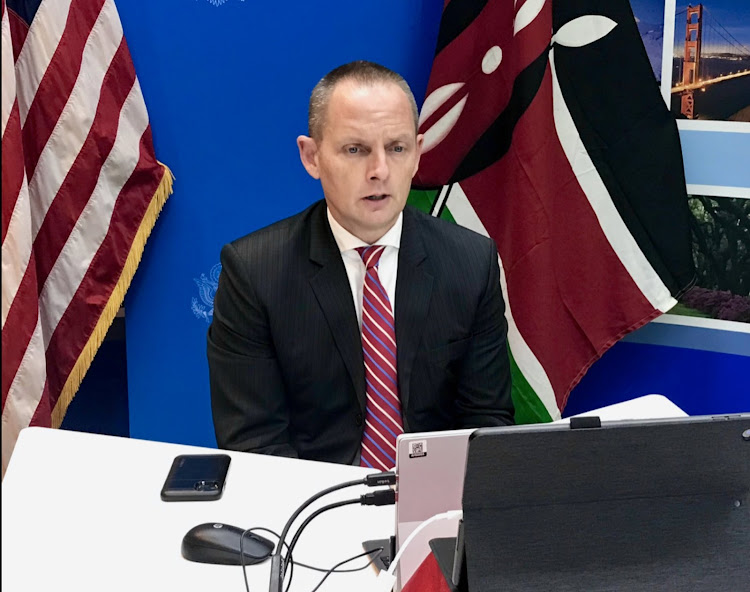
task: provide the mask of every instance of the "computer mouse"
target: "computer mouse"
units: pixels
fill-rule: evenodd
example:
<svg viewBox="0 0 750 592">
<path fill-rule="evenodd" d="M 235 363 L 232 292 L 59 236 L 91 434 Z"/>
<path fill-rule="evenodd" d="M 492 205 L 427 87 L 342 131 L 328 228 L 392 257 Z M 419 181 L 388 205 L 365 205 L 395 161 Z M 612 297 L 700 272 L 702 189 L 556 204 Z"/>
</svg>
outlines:
<svg viewBox="0 0 750 592">
<path fill-rule="evenodd" d="M 183 557 L 190 561 L 204 563 L 230 565 L 241 565 L 240 556 L 240 538 L 245 529 L 221 523 L 204 523 L 194 527 L 186 533 L 182 540 L 181 551 Z M 274 543 L 254 533 L 246 533 L 243 542 L 243 554 L 245 558 L 245 566 L 260 563 L 270 556 L 274 548 Z"/>
</svg>

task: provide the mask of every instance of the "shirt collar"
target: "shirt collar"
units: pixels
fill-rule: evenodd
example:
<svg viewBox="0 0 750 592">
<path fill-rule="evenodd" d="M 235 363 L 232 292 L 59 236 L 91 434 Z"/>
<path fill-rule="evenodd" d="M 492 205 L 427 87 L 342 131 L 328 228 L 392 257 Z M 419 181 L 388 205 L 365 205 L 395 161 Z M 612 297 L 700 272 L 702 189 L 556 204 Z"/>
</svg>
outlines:
<svg viewBox="0 0 750 592">
<path fill-rule="evenodd" d="M 340 251 L 342 252 L 370 245 L 353 235 L 339 224 L 331 214 L 330 209 L 326 208 L 328 220 L 335 240 Z M 375 242 L 379 245 L 390 246 L 399 249 L 403 223 L 403 212 L 401 212 L 393 226 L 380 238 Z"/>
</svg>

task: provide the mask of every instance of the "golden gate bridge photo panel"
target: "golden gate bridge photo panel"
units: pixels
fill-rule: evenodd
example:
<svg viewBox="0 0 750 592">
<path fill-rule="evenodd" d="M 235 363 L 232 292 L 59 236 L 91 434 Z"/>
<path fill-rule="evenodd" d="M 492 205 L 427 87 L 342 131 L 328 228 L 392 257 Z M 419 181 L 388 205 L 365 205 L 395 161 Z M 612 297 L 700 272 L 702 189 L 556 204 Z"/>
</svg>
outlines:
<svg viewBox="0 0 750 592">
<path fill-rule="evenodd" d="M 687 3 L 682 0 L 668 0 L 669 4 L 674 4 L 671 21 L 673 25 L 673 37 L 671 45 L 666 43 L 668 27 L 665 27 L 665 48 L 671 51 L 671 59 L 665 65 L 670 67 L 669 76 L 662 79 L 663 89 L 667 78 L 669 82 L 668 106 L 679 120 L 694 121 L 705 121 L 750 122 L 750 0 L 707 0 L 703 2 Z M 665 9 L 665 22 L 670 23 L 669 13 Z"/>
</svg>

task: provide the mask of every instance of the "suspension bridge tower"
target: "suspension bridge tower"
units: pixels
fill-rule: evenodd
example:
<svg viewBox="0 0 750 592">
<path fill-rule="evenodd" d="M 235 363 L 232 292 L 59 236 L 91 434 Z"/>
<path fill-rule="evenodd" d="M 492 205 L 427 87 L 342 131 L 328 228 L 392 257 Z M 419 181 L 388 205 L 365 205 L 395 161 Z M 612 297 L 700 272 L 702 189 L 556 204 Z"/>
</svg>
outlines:
<svg viewBox="0 0 750 592">
<path fill-rule="evenodd" d="M 687 87 L 698 81 L 700 60 L 703 13 L 703 5 L 699 4 L 695 6 L 687 6 L 687 12 L 685 42 L 683 62 L 683 75 L 682 84 Z M 689 119 L 694 119 L 694 90 L 690 89 L 683 92 L 681 98 L 681 113 Z"/>
</svg>

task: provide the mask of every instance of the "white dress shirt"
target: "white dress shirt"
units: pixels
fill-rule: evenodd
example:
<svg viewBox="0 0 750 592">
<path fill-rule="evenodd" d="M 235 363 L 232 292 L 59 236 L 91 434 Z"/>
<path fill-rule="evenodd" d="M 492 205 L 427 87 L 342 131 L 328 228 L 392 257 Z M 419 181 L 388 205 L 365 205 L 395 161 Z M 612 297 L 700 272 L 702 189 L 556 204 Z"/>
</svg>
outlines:
<svg viewBox="0 0 750 592">
<path fill-rule="evenodd" d="M 356 248 L 370 246 L 366 243 L 349 232 L 338 223 L 327 208 L 328 220 L 335 240 L 339 249 L 344 263 L 350 286 L 358 321 L 361 329 L 363 287 L 366 270 L 364 263 Z M 374 244 L 386 246 L 378 263 L 378 275 L 381 283 L 385 289 L 391 304 L 391 309 L 395 320 L 395 294 L 399 251 L 403 220 L 403 213 L 400 213 L 394 225 L 378 240 Z"/>
</svg>

